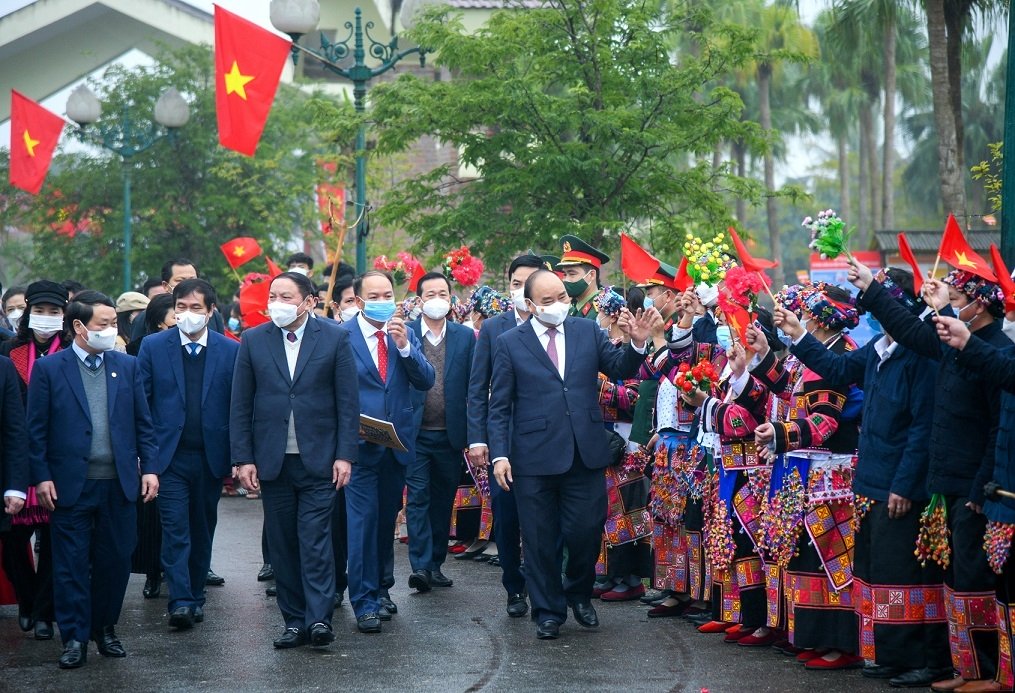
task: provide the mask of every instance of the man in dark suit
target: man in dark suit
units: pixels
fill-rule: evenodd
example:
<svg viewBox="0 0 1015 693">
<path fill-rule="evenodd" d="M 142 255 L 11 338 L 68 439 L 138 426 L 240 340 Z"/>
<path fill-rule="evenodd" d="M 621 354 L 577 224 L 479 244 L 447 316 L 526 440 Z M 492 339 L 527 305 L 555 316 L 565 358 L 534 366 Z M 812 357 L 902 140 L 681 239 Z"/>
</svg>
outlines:
<svg viewBox="0 0 1015 693">
<path fill-rule="evenodd" d="M 158 502 L 162 526 L 162 562 L 169 591 L 169 625 L 182 630 L 204 620 L 205 584 L 210 565 L 218 502 L 221 494 L 221 480 L 230 474 L 231 462 L 228 433 L 233 372 L 239 344 L 209 329 L 208 322 L 218 300 L 212 285 L 201 279 L 186 279 L 174 287 L 176 328 L 150 335 L 142 341 L 138 359 L 147 400 L 153 416 L 159 449 L 160 496 Z"/>
<path fill-rule="evenodd" d="M 199 277 L 198 269 L 192 260 L 184 258 L 174 258 L 165 262 L 161 269 L 161 285 L 166 293 L 172 293 L 179 282 Z M 140 340 L 145 334 L 145 311 L 141 311 L 135 318 L 131 324 L 131 341 Z M 208 325 L 211 330 L 223 334 L 225 327 L 225 321 L 217 309 L 210 316 Z"/>
<path fill-rule="evenodd" d="M 417 430 L 415 459 L 409 464 L 406 475 L 407 495 L 406 515 L 409 539 L 408 552 L 412 571 L 408 585 L 420 592 L 428 592 L 432 586 L 450 587 L 453 581 L 442 573 L 442 565 L 446 559 L 452 509 L 461 475 L 463 451 L 466 447 L 466 408 L 470 371 L 476 339 L 473 330 L 446 319 L 450 310 L 451 284 L 442 272 L 430 272 L 417 281 L 417 294 L 423 300 L 421 317 L 409 324 L 422 349 L 423 355 L 435 370 L 434 386 L 426 391 L 412 390 Z"/>
<path fill-rule="evenodd" d="M 24 406 L 21 399 L 20 388 L 20 380 L 10 358 L 0 356 L 0 442 L 0 486 L 4 495 L 4 511 L 6 516 L 12 516 L 21 511 L 27 498 L 27 491 L 29 476 L 28 453 Z M 0 532 L 10 525 L 8 517 L 0 516 Z"/>
<path fill-rule="evenodd" d="M 230 439 L 237 477 L 247 490 L 262 490 L 267 536 L 275 576 L 278 603 L 285 622 L 286 631 L 272 644 L 281 650 L 309 644 L 319 648 L 335 640 L 331 624 L 335 590 L 335 566 L 331 543 L 332 513 L 337 491 L 348 483 L 357 457 L 358 405 L 354 360 L 347 335 L 331 321 L 311 317 L 316 300 L 315 287 L 305 275 L 285 272 L 270 282 L 268 310 L 271 322 L 243 332 L 233 380 Z"/>
<path fill-rule="evenodd" d="M 28 393 L 27 417 L 31 474 L 41 505 L 51 511 L 55 612 L 64 645 L 60 668 L 76 668 L 86 664 L 88 639 L 95 639 L 100 655 L 121 658 L 127 655 L 115 632 L 130 573 L 131 556 L 137 540 L 136 500 L 140 489 L 146 503 L 154 499 L 158 491 L 157 461 L 158 453 L 152 421 L 135 358 L 113 351 L 117 334 L 115 305 L 110 298 L 93 290 L 78 293 L 66 310 L 65 323 L 74 336 L 72 347 L 35 362 Z"/>
<path fill-rule="evenodd" d="M 508 277 L 513 309 L 483 321 L 476 346 L 470 376 L 467 411 L 468 425 L 469 457 L 474 464 L 488 465 L 490 460 L 487 431 L 488 406 L 494 345 L 499 336 L 527 322 L 530 316 L 524 294 L 525 281 L 534 272 L 545 267 L 544 258 L 531 254 L 517 256 L 509 266 Z M 525 582 L 521 569 L 521 534 L 514 492 L 502 489 L 497 483 L 490 483 L 490 490 L 493 519 L 493 532 L 502 571 L 502 584 L 507 593 L 507 613 L 513 617 L 523 617 L 528 610 L 525 595 Z"/>
<path fill-rule="evenodd" d="M 382 617 L 387 619 L 398 610 L 387 592 L 393 581 L 393 542 L 395 519 L 401 506 L 406 467 L 415 460 L 416 423 L 412 403 L 412 389 L 426 391 L 434 385 L 434 368 L 425 359 L 419 342 L 395 310 L 393 280 L 387 273 L 371 270 L 356 278 L 354 286 L 360 314 L 339 327 L 348 334 L 355 354 L 360 412 L 374 418 L 390 422 L 407 451 L 399 451 L 360 440 L 357 472 L 346 490 L 349 544 L 348 578 L 350 599 L 356 615 L 358 629 L 365 633 L 380 632 Z"/>
<path fill-rule="evenodd" d="M 635 319 L 625 310 L 618 324 L 633 342 L 625 347 L 614 346 L 594 321 L 567 317 L 571 303 L 562 281 L 552 272 L 539 270 L 527 279 L 524 292 L 533 320 L 500 336 L 495 345 L 488 429 L 496 482 L 505 490 L 514 485 L 525 547 L 526 577 L 539 639 L 557 638 L 570 606 L 578 623 L 586 627 L 598 627 L 598 617 L 590 602 L 607 504 L 604 468 L 611 463 L 609 440 L 599 404 L 599 372 L 605 373 L 612 380 L 633 377 L 643 360 L 645 344 L 658 313 L 652 308 Z M 557 548 L 561 537 L 569 555 L 562 586 Z"/>
</svg>

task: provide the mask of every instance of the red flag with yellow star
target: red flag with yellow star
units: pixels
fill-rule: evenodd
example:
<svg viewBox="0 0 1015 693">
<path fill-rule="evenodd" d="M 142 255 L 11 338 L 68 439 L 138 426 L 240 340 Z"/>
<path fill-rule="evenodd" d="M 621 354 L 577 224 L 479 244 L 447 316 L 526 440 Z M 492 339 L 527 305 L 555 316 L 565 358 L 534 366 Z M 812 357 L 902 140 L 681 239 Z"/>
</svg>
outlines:
<svg viewBox="0 0 1015 693">
<path fill-rule="evenodd" d="M 40 191 L 65 122 L 64 119 L 16 91 L 11 90 L 11 129 L 9 178 L 10 184 L 34 195 Z"/>
<path fill-rule="evenodd" d="M 220 248 L 226 257 L 228 264 L 234 269 L 239 267 L 262 254 L 262 250 L 255 238 L 248 237 L 237 237 L 221 245 Z"/>
<path fill-rule="evenodd" d="M 988 262 L 972 250 L 962 232 L 954 215 L 950 214 L 947 221 L 945 230 L 940 244 L 938 253 L 940 258 L 957 269 L 969 272 L 994 283 L 998 281 Z"/>
<path fill-rule="evenodd" d="M 216 108 L 220 145 L 249 156 L 253 156 L 271 108 L 285 62 L 290 52 L 291 42 L 255 24 L 216 5 L 214 19 L 215 42 Z"/>
</svg>

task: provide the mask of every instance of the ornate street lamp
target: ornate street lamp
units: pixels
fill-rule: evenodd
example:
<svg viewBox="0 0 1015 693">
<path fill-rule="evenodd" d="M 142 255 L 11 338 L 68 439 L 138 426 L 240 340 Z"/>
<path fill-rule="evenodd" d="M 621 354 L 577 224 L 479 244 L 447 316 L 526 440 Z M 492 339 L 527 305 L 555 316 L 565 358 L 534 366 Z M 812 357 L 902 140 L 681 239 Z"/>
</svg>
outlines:
<svg viewBox="0 0 1015 693">
<path fill-rule="evenodd" d="M 372 20 L 363 25 L 361 8 L 356 7 L 353 22 L 345 22 L 344 27 L 349 33 L 343 41 L 330 42 L 322 33 L 319 50 L 315 51 L 297 45 L 300 37 L 314 30 L 319 22 L 320 10 L 318 0 L 270 0 L 270 19 L 275 28 L 291 37 L 293 41 L 292 56 L 295 64 L 301 51 L 317 59 L 330 71 L 353 82 L 354 109 L 361 113 L 365 110 L 367 89 L 370 80 L 390 70 L 402 59 L 418 53 L 421 67 L 425 64 L 425 49 L 418 47 L 399 49 L 397 33 L 387 44 L 376 40 L 369 33 L 374 27 Z M 369 233 L 368 210 L 366 191 L 366 139 L 365 126 L 361 124 L 357 132 L 355 150 L 356 267 L 358 274 L 366 270 L 366 239 Z M 424 5 L 435 0 L 406 0 L 400 12 L 401 23 L 407 29 L 412 27 L 419 12 Z M 340 67 L 338 63 L 352 55 L 353 65 L 347 68 Z M 364 62 L 368 54 L 380 63 L 371 67 Z"/>
<path fill-rule="evenodd" d="M 154 121 L 145 126 L 134 121 L 125 109 L 118 119 L 106 119 L 99 123 L 102 108 L 98 99 L 88 87 L 82 84 L 70 94 L 66 107 L 66 115 L 79 126 L 75 133 L 79 140 L 98 145 L 120 156 L 122 161 L 124 198 L 123 257 L 123 291 L 129 291 L 134 287 L 131 264 L 132 244 L 131 177 L 134 156 L 148 149 L 163 138 L 174 137 L 177 129 L 184 126 L 189 120 L 189 106 L 177 90 L 171 87 L 165 90 L 156 102 L 153 113 Z"/>
</svg>

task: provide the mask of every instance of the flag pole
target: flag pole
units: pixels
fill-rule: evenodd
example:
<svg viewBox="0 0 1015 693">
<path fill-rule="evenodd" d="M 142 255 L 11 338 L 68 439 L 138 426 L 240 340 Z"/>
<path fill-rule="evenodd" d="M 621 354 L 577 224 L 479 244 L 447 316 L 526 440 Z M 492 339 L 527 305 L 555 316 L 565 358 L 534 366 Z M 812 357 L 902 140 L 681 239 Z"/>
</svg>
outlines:
<svg viewBox="0 0 1015 693">
<path fill-rule="evenodd" d="M 329 279 L 325 299 L 325 310 L 328 309 L 333 301 L 333 294 L 338 272 L 338 265 L 341 259 L 344 241 L 348 227 L 344 224 L 340 224 L 336 231 L 335 219 L 333 208 L 334 199 L 329 196 L 328 212 L 329 220 L 329 224 L 336 237 L 336 244 L 335 251 L 332 263 L 332 269 Z"/>
<path fill-rule="evenodd" d="M 773 301 L 773 307 L 777 307 L 778 303 L 775 296 L 771 290 L 771 288 L 767 282 L 764 274 L 759 270 L 755 270 L 761 280 L 764 287 L 767 293 Z"/>
</svg>

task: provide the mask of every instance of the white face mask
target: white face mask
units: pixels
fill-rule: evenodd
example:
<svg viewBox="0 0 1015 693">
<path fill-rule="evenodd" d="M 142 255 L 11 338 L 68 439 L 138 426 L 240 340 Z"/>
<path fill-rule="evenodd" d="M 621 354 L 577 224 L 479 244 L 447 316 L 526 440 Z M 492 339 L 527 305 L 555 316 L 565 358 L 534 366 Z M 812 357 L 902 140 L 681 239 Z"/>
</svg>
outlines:
<svg viewBox="0 0 1015 693">
<path fill-rule="evenodd" d="M 299 274 L 305 276 L 309 276 L 309 270 L 305 268 L 301 267 L 293 267 L 288 269 L 288 271 L 294 273 Z"/>
<path fill-rule="evenodd" d="M 203 314 L 198 314 L 191 311 L 186 311 L 181 313 L 176 313 L 176 323 L 181 332 L 188 335 L 194 335 L 201 331 L 206 325 L 208 320 L 208 316 Z"/>
<path fill-rule="evenodd" d="M 514 308 L 520 312 L 529 312 L 524 296 L 524 287 L 509 291 Z"/>
<path fill-rule="evenodd" d="M 534 315 L 543 323 L 556 327 L 563 323 L 568 315 L 571 307 L 569 303 L 564 303 L 558 302 L 547 306 L 539 306 L 535 308 Z"/>
<path fill-rule="evenodd" d="M 340 317 L 342 322 L 349 322 L 353 320 L 359 314 L 359 309 L 355 307 L 345 308 L 340 311 Z"/>
<path fill-rule="evenodd" d="M 98 351 L 108 351 L 114 348 L 118 331 L 116 327 L 111 326 L 102 330 L 96 331 L 89 330 L 87 334 L 87 343 L 89 347 Z"/>
<path fill-rule="evenodd" d="M 267 307 L 270 318 L 275 325 L 280 328 L 284 328 L 295 322 L 299 317 L 298 306 L 277 301 L 269 303 Z"/>
<path fill-rule="evenodd" d="M 30 314 L 29 321 L 29 328 L 39 337 L 43 339 L 48 339 L 62 330 L 64 322 L 63 316 L 55 315 L 48 315 Z"/>
<path fill-rule="evenodd" d="M 24 313 L 24 310 L 19 308 L 20 309 L 14 309 L 7 313 L 7 318 L 13 330 L 17 331 L 20 324 L 21 319 Z"/>
<path fill-rule="evenodd" d="M 450 309 L 450 302 L 441 298 L 434 298 L 424 302 L 422 306 L 422 312 L 431 319 L 438 320 L 445 317 L 448 313 Z"/>
</svg>

